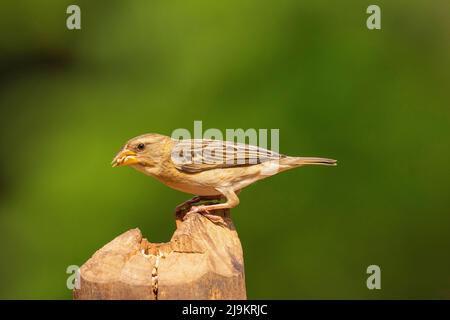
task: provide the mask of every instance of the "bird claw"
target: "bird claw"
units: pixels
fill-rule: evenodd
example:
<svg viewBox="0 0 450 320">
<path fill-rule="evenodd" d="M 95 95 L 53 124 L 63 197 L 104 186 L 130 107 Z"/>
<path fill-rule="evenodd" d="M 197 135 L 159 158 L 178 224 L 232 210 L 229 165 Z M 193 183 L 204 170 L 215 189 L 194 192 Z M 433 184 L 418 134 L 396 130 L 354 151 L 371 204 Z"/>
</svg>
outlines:
<svg viewBox="0 0 450 320">
<path fill-rule="evenodd" d="M 180 204 L 175 207 L 175 213 L 181 213 L 182 211 L 186 211 L 189 207 L 198 202 L 201 201 L 201 197 L 197 196 Z"/>
<path fill-rule="evenodd" d="M 188 215 L 193 213 L 197 213 L 201 214 L 212 222 L 214 223 L 221 224 L 225 224 L 225 222 L 223 218 L 219 215 L 212 214 L 211 212 L 206 205 L 202 205 L 198 206 L 192 206 L 190 210 L 185 216 L 183 220 L 187 218 Z"/>
<path fill-rule="evenodd" d="M 190 211 L 188 212 L 191 213 L 204 213 L 209 214 L 210 212 L 207 207 L 208 206 L 203 205 L 199 205 L 201 206 L 192 206 Z"/>
<path fill-rule="evenodd" d="M 214 223 L 218 223 L 225 224 L 224 220 L 220 216 L 210 213 L 214 211 L 209 208 L 210 205 L 217 204 L 216 199 L 209 197 L 205 197 L 197 196 L 193 198 L 182 203 L 175 208 L 175 214 L 177 223 L 177 227 L 181 221 L 185 221 L 189 215 L 193 213 L 197 213 L 201 214 L 207 218 Z M 203 203 L 196 206 L 193 205 L 202 201 L 207 201 L 207 205 Z"/>
</svg>

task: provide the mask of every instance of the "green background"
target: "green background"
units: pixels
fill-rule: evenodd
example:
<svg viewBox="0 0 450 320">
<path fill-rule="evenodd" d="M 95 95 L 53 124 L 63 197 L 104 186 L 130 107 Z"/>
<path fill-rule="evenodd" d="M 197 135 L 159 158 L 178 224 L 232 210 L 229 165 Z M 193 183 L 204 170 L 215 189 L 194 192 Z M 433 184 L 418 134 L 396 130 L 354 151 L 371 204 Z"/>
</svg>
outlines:
<svg viewBox="0 0 450 320">
<path fill-rule="evenodd" d="M 241 204 L 232 212 L 244 249 L 248 297 L 271 299 L 340 298 L 345 299 L 450 298 L 450 179 L 448 141 L 450 130 L 450 3 L 446 1 L 323 1 L 311 0 L 233 1 L 3 1 L 0 5 L 0 147 L 0 298 L 42 298 L 71 299 L 71 293 L 66 287 L 66 266 L 83 264 L 95 250 L 129 228 L 139 227 L 152 242 L 168 241 L 174 229 L 173 207 L 189 197 L 129 168 L 110 168 L 111 159 L 126 140 L 141 133 L 154 132 L 170 135 L 175 128 L 193 129 L 193 120 L 203 120 L 203 128 L 280 128 L 280 152 L 292 155 L 333 157 L 339 161 L 338 167 L 307 167 L 287 172 L 255 184 L 241 193 Z M 74 3 L 81 6 L 82 31 L 68 31 L 65 25 L 67 5 Z M 366 29 L 366 7 L 376 2 L 382 9 L 382 31 Z M 381 266 L 381 290 L 366 289 L 366 267 L 372 264 Z"/>
</svg>

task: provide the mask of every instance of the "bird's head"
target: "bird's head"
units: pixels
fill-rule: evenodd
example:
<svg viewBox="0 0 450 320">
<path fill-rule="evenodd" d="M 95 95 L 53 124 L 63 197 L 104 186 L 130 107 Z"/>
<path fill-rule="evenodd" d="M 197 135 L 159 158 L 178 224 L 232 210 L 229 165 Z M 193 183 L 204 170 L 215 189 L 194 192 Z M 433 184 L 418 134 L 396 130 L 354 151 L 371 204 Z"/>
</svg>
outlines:
<svg viewBox="0 0 450 320">
<path fill-rule="evenodd" d="M 147 171 L 152 168 L 154 168 L 161 162 L 165 152 L 167 143 L 171 141 L 169 137 L 157 134 L 146 134 L 131 139 L 124 145 L 114 158 L 111 164 L 113 167 L 120 166 L 131 166 L 142 171 Z"/>
</svg>

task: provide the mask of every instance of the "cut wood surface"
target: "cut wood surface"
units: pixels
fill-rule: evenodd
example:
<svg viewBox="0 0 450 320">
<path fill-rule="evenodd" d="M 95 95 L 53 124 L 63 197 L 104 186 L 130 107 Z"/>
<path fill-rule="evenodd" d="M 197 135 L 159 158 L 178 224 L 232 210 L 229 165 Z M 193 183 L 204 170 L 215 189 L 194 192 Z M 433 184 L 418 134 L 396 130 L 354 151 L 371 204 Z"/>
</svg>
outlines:
<svg viewBox="0 0 450 320">
<path fill-rule="evenodd" d="M 178 227 L 168 243 L 149 243 L 142 235 L 140 229 L 132 229 L 120 235 L 97 251 L 80 269 L 79 289 L 74 289 L 73 295 L 75 299 L 146 299 L 150 300 L 177 299 L 246 299 L 243 254 L 241 244 L 228 210 L 217 213 L 224 218 L 224 224 L 216 224 L 200 214 L 194 213 L 189 214 L 183 222 L 177 223 Z"/>
</svg>

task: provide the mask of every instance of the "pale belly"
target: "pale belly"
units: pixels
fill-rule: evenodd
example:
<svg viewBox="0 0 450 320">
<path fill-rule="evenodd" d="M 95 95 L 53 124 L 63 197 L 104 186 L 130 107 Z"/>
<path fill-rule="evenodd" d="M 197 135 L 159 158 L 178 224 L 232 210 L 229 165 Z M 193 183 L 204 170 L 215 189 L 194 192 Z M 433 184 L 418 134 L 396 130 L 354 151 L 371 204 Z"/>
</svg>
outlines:
<svg viewBox="0 0 450 320">
<path fill-rule="evenodd" d="M 169 181 L 160 177 L 156 177 L 163 183 L 172 188 L 180 191 L 197 195 L 209 196 L 222 194 L 216 189 L 226 188 L 230 188 L 236 191 L 241 190 L 254 182 L 265 177 L 259 174 L 260 170 L 257 164 L 249 170 L 249 168 L 239 168 L 217 169 L 210 170 L 194 174 L 181 174 L 176 181 Z"/>
<path fill-rule="evenodd" d="M 166 185 L 176 190 L 187 193 L 203 196 L 211 196 L 220 195 L 221 193 L 218 189 L 231 189 L 235 191 L 241 190 L 251 184 L 266 177 L 270 176 L 276 173 L 276 171 L 265 174 L 261 174 L 264 170 L 265 164 L 260 164 L 249 167 L 239 167 L 223 169 L 213 169 L 197 173 L 189 174 L 174 170 L 159 172 L 156 174 L 149 172 L 145 172 L 145 173 L 154 177 Z M 164 173 L 168 171 L 168 175 Z"/>
<path fill-rule="evenodd" d="M 173 189 L 183 192 L 195 195 L 208 196 L 213 196 L 222 194 L 215 188 L 218 187 L 217 180 L 210 173 L 204 174 L 205 172 L 200 173 L 196 174 L 187 174 L 180 172 L 174 176 L 172 171 L 170 175 L 165 175 L 163 171 L 156 175 L 149 172 L 144 172 L 147 174 L 155 178 L 167 186 Z"/>
<path fill-rule="evenodd" d="M 195 195 L 205 196 L 209 196 L 220 195 L 221 193 L 215 189 L 216 188 L 206 186 L 190 184 L 188 183 L 180 183 L 161 181 L 162 182 L 166 185 L 176 190 L 187 193 Z"/>
</svg>

